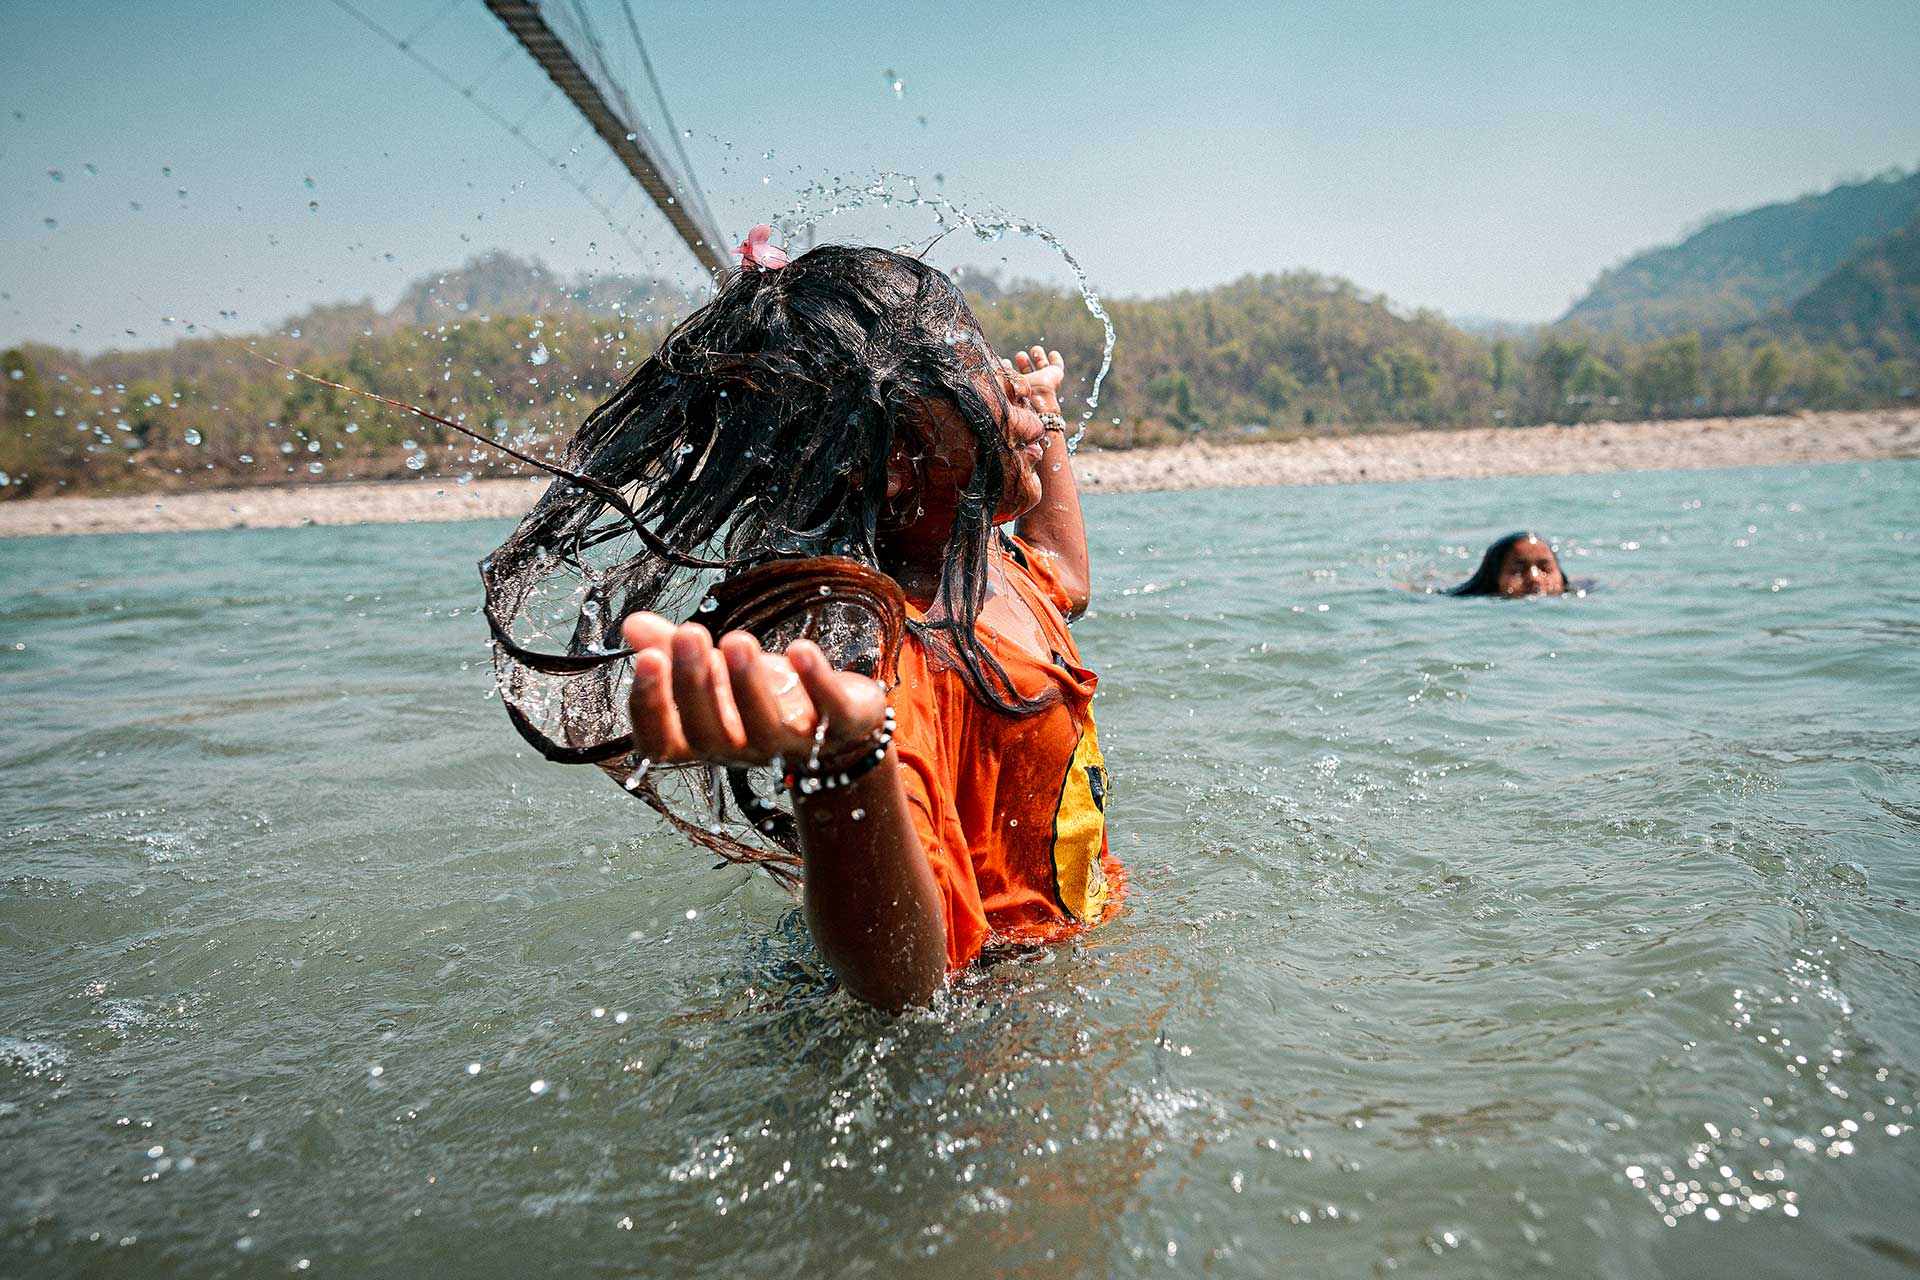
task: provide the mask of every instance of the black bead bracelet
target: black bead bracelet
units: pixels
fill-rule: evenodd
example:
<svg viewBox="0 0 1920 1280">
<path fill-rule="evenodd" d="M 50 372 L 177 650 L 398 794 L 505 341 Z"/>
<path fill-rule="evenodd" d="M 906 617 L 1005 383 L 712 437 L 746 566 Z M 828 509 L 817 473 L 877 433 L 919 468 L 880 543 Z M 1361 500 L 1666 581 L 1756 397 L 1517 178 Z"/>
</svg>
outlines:
<svg viewBox="0 0 1920 1280">
<path fill-rule="evenodd" d="M 782 778 L 783 787 L 804 797 L 847 787 L 868 773 L 883 761 L 894 739 L 895 711 L 889 706 L 880 725 L 852 761 L 846 764 L 832 763 L 823 766 L 816 759 L 810 766 L 786 771 Z"/>
</svg>

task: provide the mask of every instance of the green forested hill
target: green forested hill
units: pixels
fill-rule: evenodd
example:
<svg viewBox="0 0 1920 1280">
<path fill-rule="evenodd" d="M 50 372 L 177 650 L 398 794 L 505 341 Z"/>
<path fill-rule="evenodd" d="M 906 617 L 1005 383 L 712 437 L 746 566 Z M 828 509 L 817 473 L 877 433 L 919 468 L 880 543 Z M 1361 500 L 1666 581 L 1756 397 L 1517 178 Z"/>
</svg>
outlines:
<svg viewBox="0 0 1920 1280">
<path fill-rule="evenodd" d="M 1869 243 L 1888 236 L 1920 213 L 1920 173 L 1894 173 L 1714 220 L 1675 245 L 1647 251 L 1604 273 L 1562 319 L 1637 341 L 1687 332 L 1733 329 L 1758 320 L 1772 310 L 1792 304 Z"/>
<path fill-rule="evenodd" d="M 1920 357 L 1920 214 L 1891 235 L 1865 246 L 1768 326 L 1773 332 L 1786 332 L 1815 344 L 1832 343 L 1849 350 L 1864 349 L 1881 359 Z"/>
</svg>

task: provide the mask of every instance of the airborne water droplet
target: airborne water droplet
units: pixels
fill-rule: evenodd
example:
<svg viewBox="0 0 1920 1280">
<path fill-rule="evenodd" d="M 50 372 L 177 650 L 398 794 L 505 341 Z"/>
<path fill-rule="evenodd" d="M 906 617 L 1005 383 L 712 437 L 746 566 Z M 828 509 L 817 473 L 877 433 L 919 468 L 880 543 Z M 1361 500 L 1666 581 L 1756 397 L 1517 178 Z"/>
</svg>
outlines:
<svg viewBox="0 0 1920 1280">
<path fill-rule="evenodd" d="M 549 352 L 544 343 L 539 343 L 529 355 L 528 359 L 531 364 L 538 366 L 548 363 L 551 357 Z"/>
<path fill-rule="evenodd" d="M 183 438 L 186 444 L 193 446 L 198 446 L 204 441 L 201 433 L 194 429 L 189 428 L 183 434 Z"/>
</svg>

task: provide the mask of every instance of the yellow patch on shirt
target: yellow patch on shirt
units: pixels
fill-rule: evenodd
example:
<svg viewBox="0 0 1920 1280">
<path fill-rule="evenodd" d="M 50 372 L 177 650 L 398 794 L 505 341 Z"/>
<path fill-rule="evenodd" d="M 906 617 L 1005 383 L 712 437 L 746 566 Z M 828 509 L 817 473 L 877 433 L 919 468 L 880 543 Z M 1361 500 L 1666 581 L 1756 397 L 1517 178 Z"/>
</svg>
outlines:
<svg viewBox="0 0 1920 1280">
<path fill-rule="evenodd" d="M 1105 829 L 1104 807 L 1109 793 L 1109 781 L 1094 722 L 1089 712 L 1064 778 L 1056 810 L 1051 851 L 1057 897 L 1062 907 L 1078 921 L 1099 920 L 1107 905 L 1109 890 L 1101 859 Z"/>
</svg>

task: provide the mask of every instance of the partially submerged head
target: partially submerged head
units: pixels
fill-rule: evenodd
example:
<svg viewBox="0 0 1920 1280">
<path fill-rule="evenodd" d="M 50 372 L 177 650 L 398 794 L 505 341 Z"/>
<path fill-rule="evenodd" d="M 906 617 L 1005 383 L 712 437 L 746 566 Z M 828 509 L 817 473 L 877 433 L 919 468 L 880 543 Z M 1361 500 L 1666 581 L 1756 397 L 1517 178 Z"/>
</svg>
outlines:
<svg viewBox="0 0 1920 1280">
<path fill-rule="evenodd" d="M 1446 594 L 1461 596 L 1494 596 L 1511 597 L 1565 594 L 1570 586 L 1552 548 L 1534 533 L 1521 531 L 1509 534 L 1493 543 L 1486 551 L 1476 572 L 1466 581 L 1448 590 Z"/>
</svg>

